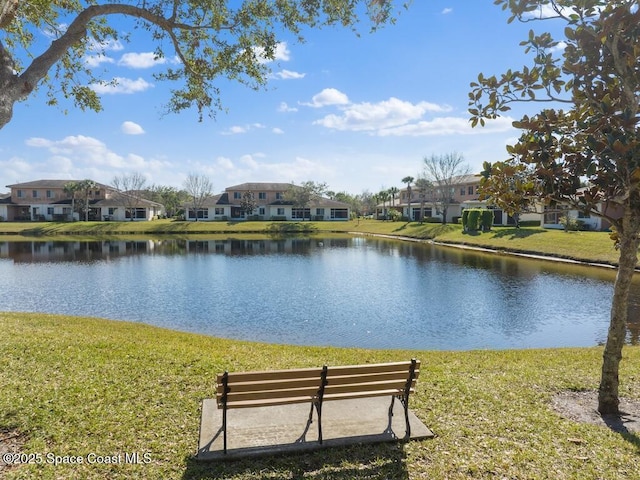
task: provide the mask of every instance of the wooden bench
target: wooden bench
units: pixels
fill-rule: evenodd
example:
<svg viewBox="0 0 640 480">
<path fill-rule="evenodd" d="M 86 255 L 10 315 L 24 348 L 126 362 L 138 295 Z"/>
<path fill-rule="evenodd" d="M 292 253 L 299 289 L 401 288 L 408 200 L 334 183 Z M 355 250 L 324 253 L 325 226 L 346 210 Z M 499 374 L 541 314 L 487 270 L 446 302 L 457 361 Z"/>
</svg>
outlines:
<svg viewBox="0 0 640 480">
<path fill-rule="evenodd" d="M 389 417 L 392 413 L 395 399 L 398 398 L 404 408 L 406 428 L 406 438 L 410 438 L 409 411 L 408 407 L 410 394 L 415 392 L 416 381 L 419 375 L 420 361 L 414 359 L 410 361 L 402 362 L 329 367 L 266 371 L 229 373 L 217 374 L 216 391 L 217 408 L 222 409 L 222 422 L 224 453 L 227 454 L 227 410 L 232 409 L 272 406 L 310 402 L 310 410 L 307 427 L 312 423 L 314 408 L 317 412 L 318 432 L 318 442 L 322 445 L 322 404 L 327 401 L 371 397 L 390 396 Z"/>
</svg>

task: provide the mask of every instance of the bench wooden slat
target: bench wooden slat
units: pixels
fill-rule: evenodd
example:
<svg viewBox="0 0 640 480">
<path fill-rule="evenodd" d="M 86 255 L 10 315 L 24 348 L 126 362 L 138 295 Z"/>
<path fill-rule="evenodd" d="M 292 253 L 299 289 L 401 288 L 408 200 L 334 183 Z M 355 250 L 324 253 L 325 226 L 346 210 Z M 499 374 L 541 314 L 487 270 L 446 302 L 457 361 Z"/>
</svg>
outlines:
<svg viewBox="0 0 640 480">
<path fill-rule="evenodd" d="M 399 362 L 316 368 L 228 373 L 220 374 L 216 376 L 216 403 L 223 411 L 224 452 L 227 452 L 227 410 L 232 409 L 282 405 L 298 403 L 310 403 L 309 423 L 316 409 L 318 419 L 318 440 L 322 445 L 322 405 L 324 401 L 381 396 L 392 396 L 389 416 L 396 397 L 400 396 L 404 408 L 407 437 L 411 436 L 408 412 L 408 403 L 409 395 L 415 392 L 415 387 L 420 368 L 420 362 L 416 360 L 406 362 Z"/>
<path fill-rule="evenodd" d="M 289 390 L 293 388 L 314 387 L 319 389 L 320 383 L 320 376 L 297 379 L 271 380 L 251 382 L 231 382 L 230 393 L 248 392 L 270 390 Z M 386 372 L 381 374 L 369 373 L 365 375 L 345 375 L 339 376 L 327 375 L 328 386 L 332 387 L 338 385 L 351 385 L 383 381 L 396 381 L 401 382 L 406 381 L 408 375 L 407 371 L 392 372 Z M 222 395 L 223 383 L 217 383 L 217 395 Z M 419 372 L 414 376 L 417 378 Z"/>
<path fill-rule="evenodd" d="M 257 404 L 264 404 L 263 400 L 270 400 L 281 399 L 277 404 L 298 403 L 300 397 L 306 398 L 308 402 L 313 400 L 317 397 L 318 389 L 318 385 L 310 387 L 298 388 L 292 388 L 284 390 L 266 390 L 242 392 L 238 392 L 233 389 L 227 394 L 227 408 L 237 408 L 238 403 L 248 404 L 253 400 Z M 377 391 L 382 392 L 380 395 L 396 395 L 402 392 L 406 385 L 406 380 L 402 379 L 400 380 L 382 381 L 352 384 L 330 385 L 326 385 L 324 393 L 324 399 L 329 400 L 335 395 L 340 395 L 352 392 L 355 394 L 361 394 L 365 396 L 375 396 Z M 217 394 L 217 404 L 222 405 L 222 396 Z M 415 387 L 415 380 L 410 387 Z"/>
<path fill-rule="evenodd" d="M 322 368 L 307 368 L 303 369 L 277 370 L 263 371 L 241 372 L 228 372 L 228 379 L 229 383 L 242 382 L 249 382 L 271 380 L 306 378 L 319 378 L 322 372 Z M 222 376 L 225 374 L 218 374 L 217 379 L 217 383 L 222 383 Z"/>
</svg>

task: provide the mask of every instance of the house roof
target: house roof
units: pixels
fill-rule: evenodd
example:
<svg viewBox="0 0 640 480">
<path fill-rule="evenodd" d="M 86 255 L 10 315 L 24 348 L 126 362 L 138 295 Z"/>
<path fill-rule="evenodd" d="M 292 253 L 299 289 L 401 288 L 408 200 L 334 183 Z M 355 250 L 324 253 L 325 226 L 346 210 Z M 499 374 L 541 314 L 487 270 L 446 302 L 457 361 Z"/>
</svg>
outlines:
<svg viewBox="0 0 640 480">
<path fill-rule="evenodd" d="M 228 187 L 224 190 L 227 191 L 261 191 L 274 191 L 279 192 L 285 191 L 294 186 L 293 184 L 289 183 L 265 182 L 250 182 Z"/>
<path fill-rule="evenodd" d="M 46 179 L 42 180 L 38 180 L 27 182 L 14 184 L 10 185 L 6 185 L 7 188 L 19 188 L 23 189 L 44 188 L 63 188 L 66 184 L 74 182 L 78 183 L 82 180 L 62 179 Z M 113 187 L 96 182 L 96 187 L 101 188 L 112 189 Z"/>
</svg>

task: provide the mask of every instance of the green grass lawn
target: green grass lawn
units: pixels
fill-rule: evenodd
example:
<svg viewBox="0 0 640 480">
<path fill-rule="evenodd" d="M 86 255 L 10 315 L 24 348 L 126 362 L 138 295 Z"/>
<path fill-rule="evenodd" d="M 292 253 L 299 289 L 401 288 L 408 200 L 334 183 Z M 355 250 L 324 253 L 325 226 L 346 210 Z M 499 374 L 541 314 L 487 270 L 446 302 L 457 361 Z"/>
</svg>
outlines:
<svg viewBox="0 0 640 480">
<path fill-rule="evenodd" d="M 489 232 L 470 234 L 464 233 L 459 225 L 445 225 L 414 222 L 392 222 L 373 220 L 355 220 L 346 222 L 297 222 L 297 225 L 309 226 L 317 235 L 339 233 L 353 233 L 396 236 L 417 240 L 432 240 L 445 243 L 470 245 L 500 250 L 540 254 L 607 264 L 617 264 L 618 254 L 607 232 L 566 232 L 559 230 L 548 230 L 537 227 L 525 227 L 518 229 L 510 227 L 495 227 Z M 0 222 L 0 240 L 22 240 L 26 238 L 87 239 L 114 237 L 154 238 L 168 235 L 191 236 L 238 236 L 265 235 L 272 224 L 283 225 L 283 222 L 191 222 L 164 220 L 148 222 L 122 222 L 28 223 Z"/>
<path fill-rule="evenodd" d="M 145 325 L 88 318 L 36 314 L 0 313 L 0 434 L 17 429 L 26 441 L 21 453 L 42 455 L 45 463 L 20 466 L 0 473 L 8 478 L 79 479 L 346 479 L 630 479 L 639 474 L 640 438 L 634 434 L 617 434 L 604 427 L 576 423 L 562 418 L 550 407 L 550 399 L 557 391 L 595 389 L 598 384 L 602 348 L 462 352 L 373 350 L 299 347 L 233 341 L 160 329 Z M 197 444 L 201 399 L 213 396 L 215 374 L 226 369 L 235 371 L 407 360 L 414 356 L 424 362 L 416 396 L 412 400 L 412 411 L 437 434 L 434 439 L 406 443 L 331 449 L 313 453 L 221 463 L 200 464 L 193 460 Z M 640 347 L 625 347 L 621 373 L 623 396 L 640 400 Z M 139 452 L 146 464 L 87 464 L 87 455 L 114 456 Z M 85 461 L 81 465 L 48 464 L 46 454 L 82 457 Z"/>
</svg>

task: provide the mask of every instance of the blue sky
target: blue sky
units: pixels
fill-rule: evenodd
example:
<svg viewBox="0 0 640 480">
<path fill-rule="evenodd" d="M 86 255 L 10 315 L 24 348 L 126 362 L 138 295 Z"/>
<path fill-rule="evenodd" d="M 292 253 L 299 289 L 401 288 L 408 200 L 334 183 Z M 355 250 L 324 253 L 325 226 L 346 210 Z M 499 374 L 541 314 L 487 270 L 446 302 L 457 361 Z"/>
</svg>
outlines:
<svg viewBox="0 0 640 480">
<path fill-rule="evenodd" d="M 366 190 L 373 193 L 393 186 L 402 187 L 401 179 L 408 175 L 416 177 L 422 172 L 423 157 L 458 152 L 473 171 L 479 171 L 483 162 L 507 159 L 505 145 L 514 142 L 519 132 L 511 127 L 512 120 L 541 109 L 539 104 L 519 104 L 504 118 L 488 123 L 485 128 L 470 128 L 467 114 L 469 85 L 479 73 L 494 74 L 529 63 L 520 44 L 531 27 L 541 30 L 548 25 L 507 24 L 507 14 L 489 0 L 414 0 L 408 11 L 402 11 L 396 23 L 370 35 L 367 24 L 360 27 L 360 37 L 348 29 L 332 28 L 308 32 L 303 45 L 284 34 L 267 88 L 257 91 L 226 81 L 220 84 L 225 111 L 199 124 L 195 111 L 163 117 L 162 106 L 168 99 L 169 84 L 155 84 L 151 74 L 161 68 L 152 61 L 153 43 L 139 34 L 132 43 L 114 44 L 97 68 L 105 68 L 105 78 L 121 78 L 120 88 L 103 93 L 104 110 L 100 113 L 76 111 L 71 103 L 60 101 L 67 114 L 57 107 L 46 107 L 44 93 L 34 95 L 15 107 L 13 120 L 0 131 L 0 192 L 7 191 L 6 185 L 40 179 L 90 179 L 110 185 L 114 177 L 136 172 L 146 175 L 147 183 L 181 188 L 188 173 L 207 174 L 218 193 L 226 187 L 245 182 L 326 182 L 331 190 L 356 194 Z"/>
</svg>

